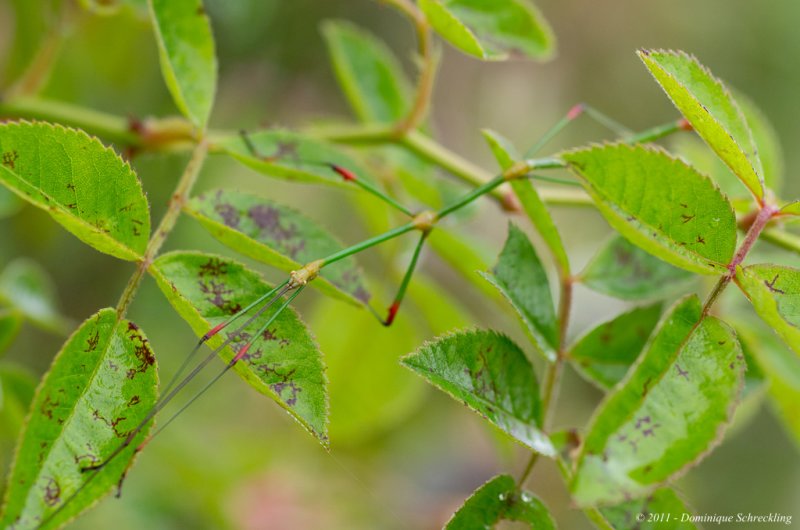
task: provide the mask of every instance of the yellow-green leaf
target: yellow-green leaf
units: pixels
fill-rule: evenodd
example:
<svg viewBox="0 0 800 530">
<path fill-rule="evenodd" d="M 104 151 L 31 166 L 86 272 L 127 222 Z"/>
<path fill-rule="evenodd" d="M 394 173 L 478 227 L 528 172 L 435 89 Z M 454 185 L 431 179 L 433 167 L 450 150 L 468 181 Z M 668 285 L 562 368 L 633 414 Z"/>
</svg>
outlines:
<svg viewBox="0 0 800 530">
<path fill-rule="evenodd" d="M 655 50 L 639 50 L 639 56 L 678 109 L 691 124 L 694 129 L 742 181 L 756 198 L 764 197 L 764 183 L 762 166 L 753 136 L 747 121 L 727 88 L 693 57 L 682 52 Z"/>
<path fill-rule="evenodd" d="M 205 129 L 214 101 L 217 79 L 217 62 L 214 41 L 210 21 L 204 9 L 202 0 L 149 0 L 150 11 L 159 51 L 162 74 L 176 104 L 182 113 L 201 129 Z"/>
<path fill-rule="evenodd" d="M 690 271 L 706 274 L 724 274 L 735 250 L 737 230 L 734 212 L 726 198 L 709 178 L 659 149 L 640 145 L 612 144 L 565 152 L 562 156 L 582 179 L 584 185 L 608 223 L 630 241 L 663 260 Z"/>
<path fill-rule="evenodd" d="M 514 52 L 538 59 L 547 59 L 554 53 L 555 41 L 551 29 L 538 10 L 529 0 L 419 0 L 419 6 L 434 29 L 453 46 L 465 53 L 484 60 L 503 60 Z"/>
<path fill-rule="evenodd" d="M 764 264 L 737 268 L 736 282 L 750 300 L 759 316 L 780 335 L 787 345 L 800 355 L 800 270 L 783 266 Z"/>
<path fill-rule="evenodd" d="M 0 151 L 2 158 L 0 169 L 0 182 L 26 201 L 46 211 L 59 223 L 81 240 L 100 251 L 122 259 L 131 260 L 141 259 L 149 238 L 150 224 L 148 205 L 139 181 L 131 168 L 115 152 L 84 132 L 50 124 L 21 122 L 0 124 Z"/>
</svg>

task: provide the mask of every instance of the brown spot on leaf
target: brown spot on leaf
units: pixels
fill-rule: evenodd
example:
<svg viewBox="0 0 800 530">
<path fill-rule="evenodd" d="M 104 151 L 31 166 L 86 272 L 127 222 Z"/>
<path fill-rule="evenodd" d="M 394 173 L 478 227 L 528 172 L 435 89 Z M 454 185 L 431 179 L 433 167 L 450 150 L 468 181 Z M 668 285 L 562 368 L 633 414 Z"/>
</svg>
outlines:
<svg viewBox="0 0 800 530">
<path fill-rule="evenodd" d="M 698 235 L 696 239 L 696 241 L 697 243 L 705 245 L 706 243 L 706 242 L 705 238 L 700 235 Z"/>
<path fill-rule="evenodd" d="M 234 229 L 238 228 L 240 223 L 240 213 L 233 205 L 226 203 L 219 203 L 214 206 L 214 210 L 222 219 L 225 225 Z"/>
<path fill-rule="evenodd" d="M 114 433 L 115 436 L 119 438 L 125 438 L 128 434 L 118 431 L 118 424 L 127 419 L 126 417 L 119 417 L 113 420 L 105 419 L 96 408 L 93 412 L 93 419 L 100 421 L 110 427 Z"/>
<path fill-rule="evenodd" d="M 2 158 L 2 165 L 10 169 L 15 169 L 16 161 L 20 158 L 18 153 L 15 149 L 14 151 L 4 152 Z"/>
<path fill-rule="evenodd" d="M 682 214 L 681 216 L 683 224 L 685 224 L 692 220 L 697 216 L 694 215 L 690 215 Z"/>
<path fill-rule="evenodd" d="M 774 278 L 773 278 L 771 282 L 766 280 L 763 281 L 765 285 L 771 292 L 779 294 L 785 294 L 785 291 L 782 290 L 775 287 L 776 283 L 779 278 L 779 274 L 776 274 Z"/>
<path fill-rule="evenodd" d="M 216 258 L 212 258 L 207 262 L 200 266 L 199 273 L 200 277 L 204 277 L 208 276 L 217 277 L 227 274 L 227 263 L 223 262 Z"/>
<path fill-rule="evenodd" d="M 94 335 L 87 339 L 87 348 L 83 351 L 87 353 L 94 351 L 97 347 L 99 343 L 99 331 L 95 331 Z"/>
<path fill-rule="evenodd" d="M 675 366 L 679 377 L 684 377 L 688 382 L 689 378 L 689 372 L 684 370 L 677 364 Z"/>
<path fill-rule="evenodd" d="M 60 502 L 61 490 L 59 483 L 53 478 L 48 478 L 46 483 L 44 487 L 44 500 L 47 505 L 51 507 L 55 506 Z"/>
</svg>

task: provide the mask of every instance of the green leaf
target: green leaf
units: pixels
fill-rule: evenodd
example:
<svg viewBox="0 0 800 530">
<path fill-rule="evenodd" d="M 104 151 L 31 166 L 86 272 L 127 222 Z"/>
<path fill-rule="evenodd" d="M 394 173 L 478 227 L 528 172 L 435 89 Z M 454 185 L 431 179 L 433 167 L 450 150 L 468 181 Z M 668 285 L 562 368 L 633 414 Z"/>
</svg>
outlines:
<svg viewBox="0 0 800 530">
<path fill-rule="evenodd" d="M 49 275 L 40 265 L 29 259 L 19 258 L 8 265 L 0 275 L 0 298 L 13 307 L 20 313 L 41 327 L 59 334 L 67 334 L 68 322 L 58 313 L 55 288 Z"/>
<path fill-rule="evenodd" d="M 582 374 L 605 390 L 609 389 L 621 381 L 643 349 L 661 314 L 661 304 L 655 304 L 650 306 L 634 309 L 596 327 L 580 338 L 570 351 L 570 359 Z"/>
<path fill-rule="evenodd" d="M 480 273 L 507 298 L 517 312 L 526 328 L 533 338 L 537 346 L 548 360 L 555 361 L 555 353 L 559 346 L 559 337 L 558 324 L 546 272 L 534 248 L 524 232 L 509 222 L 508 236 L 505 245 L 491 274 Z"/>
<path fill-rule="evenodd" d="M 201 129 L 205 129 L 214 101 L 217 79 L 217 62 L 214 41 L 210 21 L 203 6 L 202 0 L 150 0 L 150 13 L 159 50 L 162 74 L 176 104 L 182 113 Z"/>
<path fill-rule="evenodd" d="M 655 300 L 665 298 L 684 287 L 694 278 L 691 273 L 674 267 L 655 257 L 629 242 L 621 236 L 615 235 L 605 244 L 578 277 L 579 281 L 593 290 L 624 300 Z"/>
<path fill-rule="evenodd" d="M 634 244 L 672 264 L 690 271 L 705 274 L 724 274 L 734 254 L 736 242 L 736 220 L 731 206 L 712 181 L 681 161 L 656 148 L 639 145 L 611 144 L 567 152 L 562 156 L 582 179 L 585 187 L 609 224 Z"/>
<path fill-rule="evenodd" d="M 796 353 L 800 354 L 800 286 L 800 270 L 788 267 L 765 264 L 737 268 L 736 282 L 751 302 L 757 313 Z"/>
<path fill-rule="evenodd" d="M 253 152 L 247 142 L 239 135 L 223 138 L 214 144 L 215 149 L 229 155 L 251 169 L 268 176 L 294 181 L 353 186 L 346 183 L 341 176 L 331 169 L 330 164 L 335 164 L 355 173 L 361 178 L 371 179 L 367 173 L 351 158 L 332 145 L 294 132 L 282 130 L 266 130 L 247 134 L 247 138 L 256 152 Z"/>
<path fill-rule="evenodd" d="M 189 202 L 185 211 L 198 220 L 219 241 L 240 253 L 288 272 L 295 270 L 312 261 L 323 258 L 342 249 L 343 245 L 315 222 L 293 209 L 248 193 L 220 189 L 205 193 Z M 324 268 L 320 276 L 310 284 L 326 294 L 358 305 L 367 304 L 370 298 L 363 279 L 363 273 L 353 256 Z"/>
<path fill-rule="evenodd" d="M 511 54 L 523 54 L 533 58 L 544 60 L 551 57 L 555 49 L 555 41 L 551 29 L 534 5 L 527 0 L 419 0 L 419 6 L 434 29 L 453 46 L 465 53 L 484 60 L 504 60 Z"/>
<path fill-rule="evenodd" d="M 378 326 L 373 315 L 325 299 L 315 307 L 310 323 L 328 359 L 328 372 L 331 407 L 330 436 L 338 444 L 355 444 L 367 442 L 396 428 L 417 409 L 426 395 L 424 382 L 398 365 L 398 359 L 419 344 L 421 337 L 408 318 L 398 318 L 391 327 Z M 369 345 L 375 355 L 365 354 L 364 345 Z"/>
<path fill-rule="evenodd" d="M 22 322 L 22 317 L 18 311 L 11 311 L 4 309 L 0 309 L 0 355 L 2 355 L 15 339 L 20 329 Z"/>
<path fill-rule="evenodd" d="M 553 456 L 556 452 L 545 434 L 540 430 L 542 417 L 542 406 L 539 396 L 539 386 L 532 366 L 522 350 L 512 341 L 504 335 L 491 331 L 476 330 L 459 332 L 447 335 L 425 344 L 415 352 L 403 358 L 402 364 L 466 405 L 516 440 L 531 449 L 547 456 Z"/>
<path fill-rule="evenodd" d="M 233 368 L 251 387 L 274 400 L 314 436 L 327 446 L 327 383 L 322 355 L 314 339 L 293 309 L 288 308 L 279 315 L 263 337 L 255 341 L 248 354 Z M 191 252 L 173 252 L 157 258 L 150 270 L 167 299 L 198 336 L 202 336 L 213 327 L 223 322 L 271 288 L 259 275 L 235 261 L 213 255 Z M 230 345 L 222 350 L 218 356 L 228 363 L 249 337 L 231 329 L 213 336 L 208 342 L 211 348 L 219 347 L 227 337 L 234 337 Z M 254 320 L 249 330 L 259 329 L 277 310 L 277 305 Z M 239 328 L 236 323 L 230 328 Z"/>
<path fill-rule="evenodd" d="M 511 186 L 518 198 L 525 212 L 549 248 L 559 266 L 563 270 L 565 275 L 569 275 L 570 271 L 569 261 L 560 235 L 550 214 L 537 192 L 531 181 L 526 179 L 516 179 L 511 181 Z M 484 129 L 483 134 L 502 170 L 506 170 L 522 158 L 511 143 L 496 132 Z"/>
<path fill-rule="evenodd" d="M 698 527 L 690 521 L 683 521 L 684 517 L 692 513 L 683 500 L 671 488 L 660 489 L 645 497 L 602 509 L 601 513 L 615 530 L 693 530 Z"/>
<path fill-rule="evenodd" d="M 640 50 L 638 54 L 656 80 L 695 130 L 742 181 L 749 190 L 759 199 L 764 197 L 763 171 L 758 151 L 747 121 L 727 88 L 693 57 L 681 52 L 670 51 Z"/>
<path fill-rule="evenodd" d="M 130 431 L 144 419 L 155 403 L 157 382 L 154 355 L 145 337 L 134 323 L 118 319 L 114 309 L 104 309 L 88 319 L 71 337 L 58 355 L 38 390 L 31 407 L 31 414 L 21 436 L 15 462 L 9 480 L 0 526 L 22 528 L 56 528 L 63 525 L 111 490 L 131 463 L 136 447 L 147 437 L 147 428 L 138 434 L 131 445 L 89 481 L 93 475 L 81 472 L 83 468 L 102 461 L 120 446 Z"/>
<path fill-rule="evenodd" d="M 625 378 L 598 408 L 589 425 L 587 434 L 575 464 L 575 474 L 570 486 L 575 501 L 580 507 L 613 504 L 649 494 L 699 461 L 717 442 L 730 419 L 742 385 L 745 361 L 734 333 L 727 325 L 712 316 L 703 318 L 700 301 L 694 296 L 683 299 L 665 316 L 641 357 Z"/>
<path fill-rule="evenodd" d="M 392 123 L 402 118 L 409 110 L 411 103 L 411 86 L 395 56 L 383 41 L 366 31 L 344 21 L 328 21 L 323 24 L 322 29 L 337 79 L 349 103 L 360 120 L 366 122 Z"/>
<path fill-rule="evenodd" d="M 516 483 L 513 478 L 507 475 L 498 475 L 483 485 L 472 494 L 446 524 L 445 530 L 493 530 L 496 524 L 503 520 L 515 521 L 526 523 L 531 529 L 540 530 L 555 530 L 556 526 L 547 508 L 540 499 L 526 491 L 518 491 Z"/>
<path fill-rule="evenodd" d="M 44 123 L 22 123 L 0 124 L 0 151 L 3 155 L 0 170 L 0 182 L 31 204 L 48 212 L 54 219 L 77 237 L 97 250 L 122 259 L 140 260 L 147 244 L 150 228 L 148 205 L 139 181 L 132 169 L 115 152 L 84 132 Z"/>
</svg>

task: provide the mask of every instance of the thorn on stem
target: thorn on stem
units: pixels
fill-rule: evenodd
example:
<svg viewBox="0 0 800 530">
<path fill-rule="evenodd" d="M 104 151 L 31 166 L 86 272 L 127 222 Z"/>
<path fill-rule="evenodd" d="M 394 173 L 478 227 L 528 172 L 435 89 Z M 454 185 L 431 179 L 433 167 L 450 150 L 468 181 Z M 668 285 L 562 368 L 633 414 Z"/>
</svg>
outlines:
<svg viewBox="0 0 800 530">
<path fill-rule="evenodd" d="M 694 130 L 694 129 L 690 122 L 685 118 L 680 118 L 678 121 L 678 128 L 681 130 L 690 132 Z"/>
</svg>

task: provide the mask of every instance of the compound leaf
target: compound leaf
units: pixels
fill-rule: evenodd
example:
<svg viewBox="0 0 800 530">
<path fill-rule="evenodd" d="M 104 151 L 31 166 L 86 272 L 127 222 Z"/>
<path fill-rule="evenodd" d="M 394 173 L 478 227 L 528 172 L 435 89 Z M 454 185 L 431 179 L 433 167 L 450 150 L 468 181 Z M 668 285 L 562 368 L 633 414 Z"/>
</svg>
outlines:
<svg viewBox="0 0 800 530">
<path fill-rule="evenodd" d="M 615 235 L 603 246 L 578 277 L 580 282 L 593 290 L 622 300 L 655 300 L 665 298 L 687 284 L 693 277 L 691 273 L 673 266 L 657 258 L 634 245 L 619 235 Z"/>
<path fill-rule="evenodd" d="M 661 314 L 661 304 L 655 304 L 650 306 L 634 309 L 596 327 L 580 338 L 570 351 L 570 359 L 583 375 L 604 389 L 609 389 L 622 380 L 630 367 L 642 351 Z"/>
<path fill-rule="evenodd" d="M 536 59 L 547 60 L 555 51 L 555 41 L 551 29 L 534 5 L 527 0 L 419 0 L 419 6 L 434 29 L 453 46 L 465 53 L 484 60 L 503 60 L 513 53 L 526 55 Z"/>
<path fill-rule="evenodd" d="M 555 360 L 555 352 L 559 347 L 558 325 L 547 275 L 537 253 L 524 232 L 510 223 L 506 243 L 491 274 L 480 273 L 507 298 L 517 312 L 538 347 L 550 361 Z"/>
<path fill-rule="evenodd" d="M 690 271 L 705 274 L 724 274 L 734 253 L 736 242 L 736 222 L 733 210 L 726 198 L 709 179 L 681 161 L 656 148 L 639 145 L 611 144 L 567 152 L 563 156 L 573 170 L 581 177 L 585 187 L 608 222 L 628 240 L 667 262 Z"/>
<path fill-rule="evenodd" d="M 176 104 L 182 113 L 201 129 L 205 129 L 214 101 L 217 79 L 217 62 L 214 41 L 210 21 L 203 6 L 202 0 L 150 0 L 150 13 L 153 24 L 159 51 L 162 74 Z"/>
<path fill-rule="evenodd" d="M 307 263 L 327 256 L 342 249 L 343 245 L 314 221 L 293 209 L 249 193 L 221 189 L 205 193 L 191 200 L 184 210 L 197 219 L 219 241 L 240 253 L 288 272 L 299 269 Z M 319 277 L 309 284 L 326 294 L 359 305 L 369 303 L 370 296 L 365 286 L 362 272 L 354 257 L 349 257 L 324 268 Z"/>
<path fill-rule="evenodd" d="M 46 211 L 59 223 L 81 240 L 100 251 L 122 259 L 137 260 L 141 258 L 147 244 L 150 228 L 148 205 L 139 181 L 131 168 L 112 150 L 81 131 L 43 123 L 15 122 L 0 125 L 0 150 L 2 157 L 0 168 L 0 182 L 26 201 Z"/>
<path fill-rule="evenodd" d="M 288 308 L 277 316 L 272 325 L 253 345 L 241 361 L 236 363 L 233 369 L 253 388 L 274 400 L 305 428 L 327 446 L 327 383 L 322 355 L 313 337 L 292 308 Z M 167 299 L 198 336 L 202 336 L 213 327 L 223 322 L 272 288 L 256 274 L 235 261 L 212 255 L 193 252 L 172 252 L 159 257 L 149 269 Z M 237 332 L 237 323 L 208 340 L 210 347 L 217 348 L 228 338 L 232 338 L 231 343 L 219 352 L 220 358 L 228 363 L 245 344 L 253 332 L 261 327 L 275 312 L 280 304 L 275 304 L 272 308 L 261 315 L 245 330 Z"/>
<path fill-rule="evenodd" d="M 682 52 L 651 50 L 640 50 L 638 54 L 656 80 L 695 130 L 740 179 L 755 197 L 762 198 L 764 194 L 763 171 L 757 148 L 747 121 L 727 88 L 693 57 Z"/>
<path fill-rule="evenodd" d="M 157 378 L 154 355 L 143 333 L 133 322 L 118 319 L 114 309 L 104 309 L 85 321 L 71 337 L 53 362 L 34 399 L 28 421 L 22 432 L 16 457 L 9 479 L 0 525 L 4 528 L 58 528 L 87 508 L 117 485 L 122 475 L 131 464 L 137 445 L 146 438 L 148 427 L 138 434 L 131 445 L 95 475 L 82 472 L 83 468 L 101 462 L 120 446 L 128 435 L 151 410 L 157 397 Z"/>
<path fill-rule="evenodd" d="M 769 326 L 773 328 L 794 351 L 800 355 L 800 290 L 800 270 L 776 265 L 764 264 L 738 268 L 735 280 L 751 302 L 757 313 Z"/>
<path fill-rule="evenodd" d="M 556 525 L 547 508 L 541 500 L 527 491 L 519 491 L 513 478 L 507 475 L 498 475 L 483 485 L 472 494 L 446 524 L 445 530 L 492 530 L 496 524 L 503 520 L 514 521 L 524 523 L 532 529 L 539 530 L 556 530 Z"/>
<path fill-rule="evenodd" d="M 521 349 L 506 336 L 492 331 L 475 330 L 459 332 L 444 336 L 425 344 L 415 352 L 403 358 L 402 364 L 475 411 L 514 439 L 533 450 L 548 456 L 555 455 L 553 446 L 541 430 L 542 407 L 539 395 L 539 387 L 533 367 Z"/>
<path fill-rule="evenodd" d="M 703 317 L 700 301 L 694 296 L 679 301 L 664 318 L 639 360 L 624 379 L 599 407 L 590 423 L 587 434 L 575 464 L 576 471 L 570 486 L 574 500 L 581 506 L 608 505 L 647 495 L 694 464 L 712 448 L 729 422 L 742 385 L 745 361 L 735 335 L 727 325 L 713 317 Z"/>
</svg>

